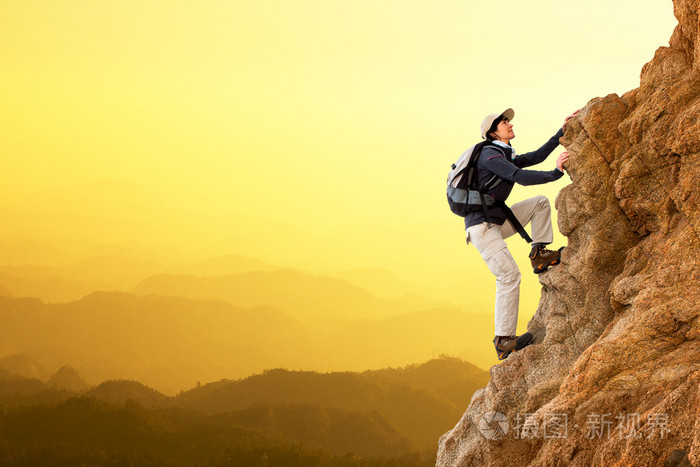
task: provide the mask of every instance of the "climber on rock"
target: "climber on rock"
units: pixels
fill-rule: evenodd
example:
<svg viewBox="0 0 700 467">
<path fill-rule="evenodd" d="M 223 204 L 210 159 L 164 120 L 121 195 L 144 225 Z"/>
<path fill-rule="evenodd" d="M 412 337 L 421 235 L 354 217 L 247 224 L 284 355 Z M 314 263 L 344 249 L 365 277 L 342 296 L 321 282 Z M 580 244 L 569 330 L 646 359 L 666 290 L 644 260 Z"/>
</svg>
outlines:
<svg viewBox="0 0 700 467">
<path fill-rule="evenodd" d="M 481 136 L 492 143 L 483 148 L 477 162 L 477 178 L 479 191 L 491 196 L 498 204 L 491 205 L 486 209 L 468 213 L 465 218 L 466 240 L 474 244 L 490 270 L 496 277 L 497 285 L 495 305 L 495 334 L 494 343 L 499 360 L 506 359 L 511 352 L 522 349 L 532 341 L 532 334 L 528 332 L 520 336 L 515 336 L 519 305 L 520 271 L 504 240 L 517 232 L 530 241 L 523 227 L 531 223 L 532 247 L 529 255 L 534 273 L 539 274 L 560 263 L 561 249 L 554 251 L 546 248 L 553 240 L 549 199 L 544 196 L 537 196 L 515 204 L 508 208 L 504 203 L 512 190 L 515 183 L 526 185 L 542 184 L 558 180 L 563 176 L 563 166 L 569 159 L 568 151 L 561 153 L 556 160 L 556 168 L 550 171 L 523 170 L 524 168 L 543 162 L 557 146 L 569 120 L 577 114 L 578 110 L 567 117 L 561 129 L 541 147 L 535 151 L 517 156 L 510 142 L 515 136 L 512 123 L 514 111 L 510 108 L 499 114 L 488 115 L 481 123 Z"/>
</svg>

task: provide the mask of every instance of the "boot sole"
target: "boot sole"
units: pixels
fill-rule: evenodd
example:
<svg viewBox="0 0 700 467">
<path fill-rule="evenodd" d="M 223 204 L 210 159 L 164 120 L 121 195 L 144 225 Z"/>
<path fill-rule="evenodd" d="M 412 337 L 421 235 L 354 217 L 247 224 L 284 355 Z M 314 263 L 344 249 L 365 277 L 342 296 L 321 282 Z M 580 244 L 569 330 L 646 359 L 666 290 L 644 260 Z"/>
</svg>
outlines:
<svg viewBox="0 0 700 467">
<path fill-rule="evenodd" d="M 533 267 L 533 272 L 536 274 L 540 274 L 547 271 L 550 266 L 554 266 L 560 264 L 561 260 L 561 251 L 566 247 L 562 247 L 558 250 L 559 254 L 559 255 L 558 259 L 547 264 L 541 264 L 534 268 Z"/>
</svg>

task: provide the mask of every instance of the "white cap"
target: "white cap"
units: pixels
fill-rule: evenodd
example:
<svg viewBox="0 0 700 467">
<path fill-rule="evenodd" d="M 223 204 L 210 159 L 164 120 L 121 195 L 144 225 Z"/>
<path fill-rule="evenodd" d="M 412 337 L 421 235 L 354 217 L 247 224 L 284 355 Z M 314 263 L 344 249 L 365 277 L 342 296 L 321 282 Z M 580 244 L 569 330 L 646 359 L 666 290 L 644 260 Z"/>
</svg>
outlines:
<svg viewBox="0 0 700 467">
<path fill-rule="evenodd" d="M 495 120 L 502 116 L 506 117 L 510 121 L 512 121 L 514 117 L 514 112 L 512 108 L 509 108 L 501 113 L 495 114 L 491 114 L 484 118 L 481 124 L 481 133 L 482 139 L 486 139 L 486 134 Z"/>
</svg>

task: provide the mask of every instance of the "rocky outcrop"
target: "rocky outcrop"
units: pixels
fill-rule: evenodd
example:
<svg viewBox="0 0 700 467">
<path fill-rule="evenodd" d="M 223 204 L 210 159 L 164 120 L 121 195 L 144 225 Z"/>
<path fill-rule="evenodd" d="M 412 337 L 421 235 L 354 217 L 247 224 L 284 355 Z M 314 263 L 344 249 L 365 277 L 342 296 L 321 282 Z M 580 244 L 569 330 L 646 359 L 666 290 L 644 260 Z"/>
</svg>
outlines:
<svg viewBox="0 0 700 467">
<path fill-rule="evenodd" d="M 561 265 L 540 276 L 542 299 L 529 327 L 537 342 L 490 369 L 491 379 L 487 386 L 475 393 L 466 412 L 457 425 L 440 439 L 437 466 L 503 465 L 700 465 L 700 192 L 700 33 L 698 0 L 674 0 L 674 12 L 679 22 L 667 47 L 659 48 L 652 60 L 642 68 L 640 87 L 621 96 L 614 95 L 593 99 L 569 125 L 561 143 L 572 153 L 567 169 L 572 181 L 557 197 L 559 230 L 569 239 Z"/>
</svg>

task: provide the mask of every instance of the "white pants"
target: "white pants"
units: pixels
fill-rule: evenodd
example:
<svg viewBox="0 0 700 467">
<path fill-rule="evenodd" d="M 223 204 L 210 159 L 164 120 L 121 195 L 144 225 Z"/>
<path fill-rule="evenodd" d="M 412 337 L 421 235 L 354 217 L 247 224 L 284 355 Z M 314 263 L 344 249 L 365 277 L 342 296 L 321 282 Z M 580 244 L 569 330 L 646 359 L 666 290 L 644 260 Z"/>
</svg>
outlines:
<svg viewBox="0 0 700 467">
<path fill-rule="evenodd" d="M 473 243 L 486 263 L 489 269 L 496 277 L 497 283 L 495 305 L 495 336 L 508 336 L 515 335 L 517 324 L 519 301 L 519 290 L 521 275 L 518 267 L 507 247 L 504 239 L 511 236 L 516 232 L 508 220 L 502 225 L 484 223 L 472 226 L 466 230 L 467 242 Z M 550 244 L 553 240 L 553 234 L 551 220 L 551 210 L 548 198 L 544 196 L 537 196 L 512 205 L 511 209 L 516 217 L 523 226 L 531 223 L 531 236 L 534 243 Z"/>
</svg>

